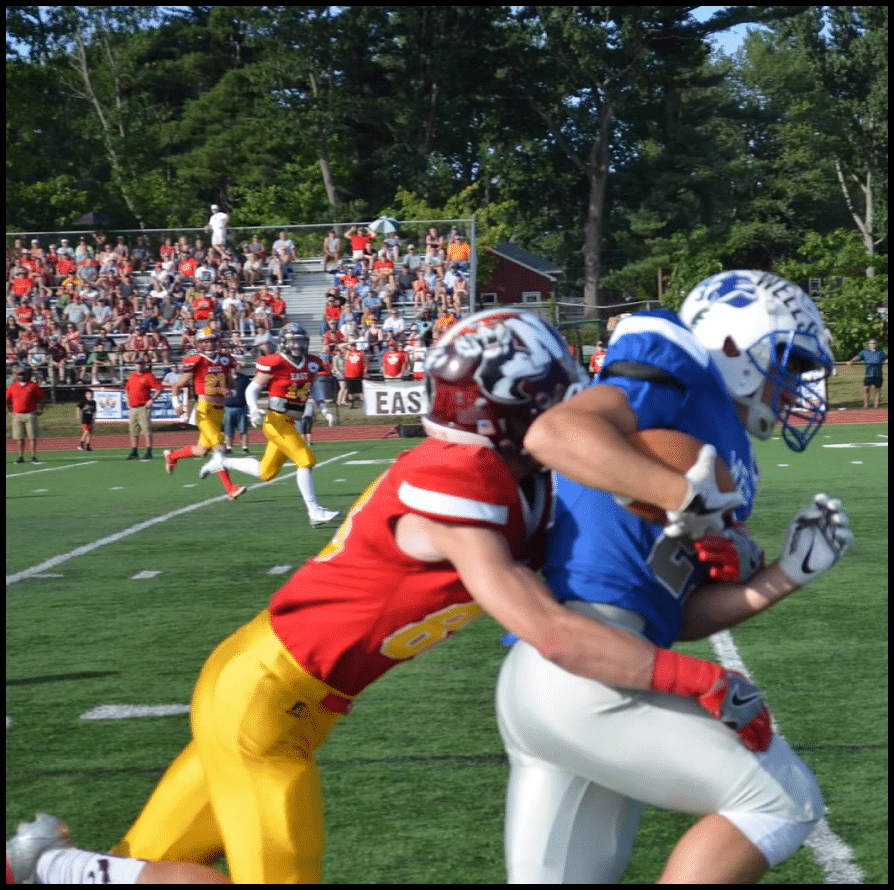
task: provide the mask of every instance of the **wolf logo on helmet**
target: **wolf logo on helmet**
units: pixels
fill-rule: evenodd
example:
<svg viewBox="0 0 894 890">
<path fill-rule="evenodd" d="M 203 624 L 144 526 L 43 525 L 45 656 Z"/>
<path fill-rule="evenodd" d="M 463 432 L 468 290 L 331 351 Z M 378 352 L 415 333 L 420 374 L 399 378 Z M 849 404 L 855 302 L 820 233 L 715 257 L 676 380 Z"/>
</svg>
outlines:
<svg viewBox="0 0 894 890">
<path fill-rule="evenodd" d="M 430 412 L 422 418 L 425 429 L 432 437 L 460 443 L 484 444 L 502 453 L 522 454 L 524 435 L 534 418 L 564 397 L 570 386 L 583 380 L 582 371 L 573 360 L 561 335 L 539 317 L 523 311 L 498 309 L 480 312 L 458 323 L 450 329 L 428 355 L 426 365 Z"/>
<path fill-rule="evenodd" d="M 793 451 L 803 451 L 824 421 L 827 409 L 824 381 L 831 371 L 833 362 L 829 340 L 816 305 L 797 285 L 770 273 L 738 270 L 714 275 L 698 284 L 684 300 L 678 315 L 701 343 L 709 350 L 734 400 L 747 411 L 746 429 L 760 439 L 768 439 L 779 420 L 784 441 Z M 769 380 L 774 386 L 770 405 L 764 402 L 764 385 Z"/>
</svg>

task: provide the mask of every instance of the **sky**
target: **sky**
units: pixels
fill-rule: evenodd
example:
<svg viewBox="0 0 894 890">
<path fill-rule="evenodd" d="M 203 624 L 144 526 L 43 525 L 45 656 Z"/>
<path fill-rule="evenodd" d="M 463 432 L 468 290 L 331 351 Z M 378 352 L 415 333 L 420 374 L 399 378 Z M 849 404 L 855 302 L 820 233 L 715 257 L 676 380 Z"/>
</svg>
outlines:
<svg viewBox="0 0 894 890">
<path fill-rule="evenodd" d="M 740 47 L 749 27 L 754 28 L 758 26 L 753 25 L 740 25 L 715 35 L 712 40 L 715 46 L 726 54 L 732 54 Z M 694 9 L 693 16 L 700 22 L 706 20 L 717 11 L 725 7 L 707 6 L 701 6 Z"/>
</svg>

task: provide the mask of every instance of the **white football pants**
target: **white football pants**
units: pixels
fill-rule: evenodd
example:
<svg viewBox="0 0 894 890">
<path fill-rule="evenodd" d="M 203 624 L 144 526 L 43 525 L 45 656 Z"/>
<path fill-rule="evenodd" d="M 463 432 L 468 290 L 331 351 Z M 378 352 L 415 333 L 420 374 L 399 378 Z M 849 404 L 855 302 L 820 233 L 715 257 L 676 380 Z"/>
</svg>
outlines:
<svg viewBox="0 0 894 890">
<path fill-rule="evenodd" d="M 509 883 L 617 883 L 630 858 L 643 804 L 694 814 L 720 813 L 761 850 L 771 867 L 795 853 L 823 815 L 823 799 L 813 774 L 785 741 L 776 736 L 767 752 L 752 754 L 734 732 L 709 715 L 693 698 L 616 689 L 569 673 L 544 659 L 530 644 L 515 642 L 501 669 L 496 692 L 498 725 L 510 760 L 505 833 L 505 850 Z"/>
</svg>

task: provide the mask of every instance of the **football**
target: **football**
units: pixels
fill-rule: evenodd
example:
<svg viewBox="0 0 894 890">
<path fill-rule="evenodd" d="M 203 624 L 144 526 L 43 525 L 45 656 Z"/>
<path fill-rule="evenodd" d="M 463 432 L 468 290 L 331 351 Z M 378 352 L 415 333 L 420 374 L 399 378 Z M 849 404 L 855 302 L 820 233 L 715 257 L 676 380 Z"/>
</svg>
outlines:
<svg viewBox="0 0 894 890">
<path fill-rule="evenodd" d="M 628 440 L 632 447 L 641 453 L 672 469 L 685 473 L 696 461 L 700 450 L 704 444 L 693 436 L 679 431 L 667 429 L 645 429 L 632 434 Z M 625 508 L 644 520 L 663 525 L 668 521 L 665 510 L 640 500 L 624 504 Z M 715 470 L 718 489 L 723 492 L 731 492 L 736 490 L 737 486 L 725 462 L 718 456 L 715 462 Z"/>
</svg>

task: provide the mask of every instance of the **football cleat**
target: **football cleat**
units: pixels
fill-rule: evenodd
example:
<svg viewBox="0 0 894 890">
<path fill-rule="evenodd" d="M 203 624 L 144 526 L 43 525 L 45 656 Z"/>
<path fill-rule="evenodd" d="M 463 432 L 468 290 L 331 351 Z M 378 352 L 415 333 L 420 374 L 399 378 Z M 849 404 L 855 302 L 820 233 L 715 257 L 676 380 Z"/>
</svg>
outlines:
<svg viewBox="0 0 894 890">
<path fill-rule="evenodd" d="M 340 511 L 334 511 L 321 507 L 309 514 L 310 526 L 316 527 L 334 520 L 340 516 Z"/>
<path fill-rule="evenodd" d="M 176 464 L 176 462 L 172 460 L 172 450 L 165 450 L 163 453 L 165 464 L 165 469 L 168 474 L 173 474 Z"/>
<path fill-rule="evenodd" d="M 234 501 L 240 497 L 247 489 L 247 486 L 235 486 L 227 491 L 227 497 L 230 501 Z"/>
<path fill-rule="evenodd" d="M 199 469 L 199 475 L 200 479 L 204 479 L 212 473 L 219 472 L 224 469 L 223 463 L 224 457 L 224 453 L 214 450 L 211 458 Z"/>
<path fill-rule="evenodd" d="M 21 822 L 15 835 L 7 841 L 6 848 L 7 865 L 12 872 L 15 884 L 35 884 L 37 862 L 45 851 L 73 847 L 67 824 L 56 817 L 45 813 L 37 813 L 34 822 Z"/>
</svg>

